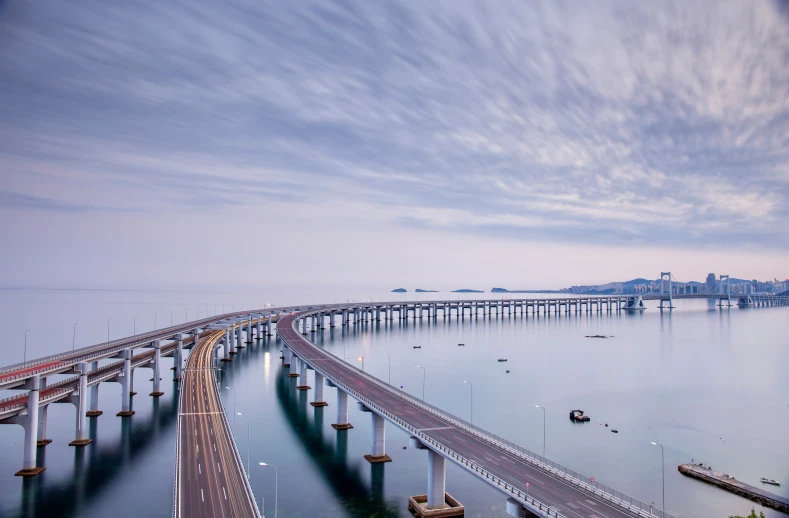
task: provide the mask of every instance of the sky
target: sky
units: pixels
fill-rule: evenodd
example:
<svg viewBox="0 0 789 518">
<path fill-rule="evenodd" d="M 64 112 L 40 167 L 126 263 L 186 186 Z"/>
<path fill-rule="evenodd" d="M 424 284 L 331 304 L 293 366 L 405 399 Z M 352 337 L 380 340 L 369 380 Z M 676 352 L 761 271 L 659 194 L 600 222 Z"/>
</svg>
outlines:
<svg viewBox="0 0 789 518">
<path fill-rule="evenodd" d="M 463 287 L 551 288 L 658 276 L 670 270 L 678 280 L 703 280 L 708 271 L 758 279 L 789 278 L 789 3 L 774 1 L 692 2 L 356 1 L 170 0 L 166 1 L 0 0 L 0 286 L 86 286 L 103 287 L 257 285 L 301 286 L 340 285 L 449 289 Z"/>
</svg>

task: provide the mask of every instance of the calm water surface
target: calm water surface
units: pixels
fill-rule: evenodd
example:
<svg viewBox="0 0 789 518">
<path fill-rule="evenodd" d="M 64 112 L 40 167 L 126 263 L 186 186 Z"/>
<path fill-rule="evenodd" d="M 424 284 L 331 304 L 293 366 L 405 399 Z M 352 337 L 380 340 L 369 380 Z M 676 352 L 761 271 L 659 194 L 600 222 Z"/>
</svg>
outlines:
<svg viewBox="0 0 789 518">
<path fill-rule="evenodd" d="M 641 499 L 661 503 L 661 453 L 650 441 L 664 444 L 667 510 L 679 517 L 724 517 L 749 511 L 751 502 L 680 475 L 675 467 L 694 458 L 755 485 L 762 476 L 789 482 L 789 346 L 789 308 L 719 309 L 703 301 L 681 301 L 672 313 L 661 313 L 653 306 L 642 314 L 608 313 L 575 316 L 474 318 L 383 322 L 324 331 L 315 336 L 316 343 L 361 367 L 360 355 L 367 371 L 421 398 L 423 389 L 426 400 L 460 417 L 476 424 L 548 457 Z M 315 410 L 308 403 L 313 393 L 295 391 L 296 381 L 283 376 L 278 343 L 271 339 L 244 350 L 224 371 L 222 385 L 226 407 L 249 415 L 251 483 L 267 517 L 274 514 L 274 469 L 259 466 L 259 461 L 279 466 L 279 517 L 358 516 L 405 517 L 407 496 L 425 492 L 427 454 L 407 448 L 407 435 L 387 425 L 387 452 L 394 462 L 372 466 L 362 458 L 369 448 L 370 417 L 351 406 L 352 431 L 333 431 L 335 390 L 324 390 L 330 407 Z M 177 385 L 166 384 L 158 401 L 147 396 L 151 370 L 136 370 L 133 418 L 115 418 L 120 404 L 119 384 L 101 384 L 100 399 L 104 415 L 91 421 L 93 443 L 82 450 L 66 446 L 74 434 L 74 406 L 69 404 L 50 405 L 48 435 L 54 442 L 42 450 L 47 470 L 37 478 L 23 480 L 12 475 L 21 465 L 22 427 L 0 425 L 0 516 L 171 516 L 172 503 Z M 112 338 L 133 333 L 133 314 L 137 314 L 137 332 L 151 329 L 156 311 L 158 327 L 175 323 L 222 310 L 213 304 L 256 306 L 261 302 L 294 303 L 357 299 L 392 300 L 418 298 L 413 294 L 334 292 L 297 294 L 249 293 L 110 291 L 0 291 L 0 323 L 6 331 L 2 359 L 5 364 L 21 361 L 24 330 L 34 326 L 28 341 L 29 358 L 59 352 L 71 346 L 73 323 L 77 321 L 77 347 L 106 340 L 108 318 Z M 463 502 L 469 516 L 504 516 L 504 495 L 448 463 L 447 490 Z M 236 417 L 235 434 L 246 463 L 247 419 Z M 582 409 L 593 418 L 589 424 L 572 424 L 567 417 L 570 409 Z M 789 484 L 769 490 L 789 497 Z M 545 443 L 543 439 L 543 413 L 534 404 L 545 406 Z M 593 334 L 614 335 L 607 339 L 585 338 Z M 420 298 L 455 296 L 428 293 Z M 765 509 L 766 516 L 785 516 Z"/>
</svg>

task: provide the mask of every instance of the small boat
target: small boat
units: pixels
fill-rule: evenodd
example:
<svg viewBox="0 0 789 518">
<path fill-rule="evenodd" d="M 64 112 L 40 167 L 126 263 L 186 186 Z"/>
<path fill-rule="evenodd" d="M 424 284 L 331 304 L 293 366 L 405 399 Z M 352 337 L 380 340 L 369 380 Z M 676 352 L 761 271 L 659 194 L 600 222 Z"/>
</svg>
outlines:
<svg viewBox="0 0 789 518">
<path fill-rule="evenodd" d="M 616 433 L 618 433 L 618 430 L 616 429 L 611 429 L 611 432 Z"/>
<path fill-rule="evenodd" d="M 463 343 L 458 343 L 458 346 L 465 346 L 465 344 Z"/>
<path fill-rule="evenodd" d="M 413 349 L 420 349 L 422 348 L 421 344 L 420 346 L 413 346 Z"/>
<path fill-rule="evenodd" d="M 505 373 L 510 373 L 511 371 L 510 370 L 506 370 Z"/>
<path fill-rule="evenodd" d="M 761 483 L 773 485 L 780 486 L 780 484 L 777 480 L 765 478 L 764 477 L 760 478 L 760 480 Z"/>
<path fill-rule="evenodd" d="M 500 358 L 496 361 L 501 362 L 506 362 L 508 361 L 507 358 Z"/>
</svg>

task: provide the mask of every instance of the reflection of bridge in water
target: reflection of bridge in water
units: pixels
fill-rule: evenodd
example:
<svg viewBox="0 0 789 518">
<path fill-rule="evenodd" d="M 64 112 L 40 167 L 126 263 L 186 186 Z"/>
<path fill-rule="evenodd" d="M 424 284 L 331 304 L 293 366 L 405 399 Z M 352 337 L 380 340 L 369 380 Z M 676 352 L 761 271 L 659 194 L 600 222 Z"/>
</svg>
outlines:
<svg viewBox="0 0 789 518">
<path fill-rule="evenodd" d="M 26 517 L 76 515 L 91 501 L 97 499 L 117 481 L 128 466 L 142 462 L 143 454 L 159 442 L 160 437 L 171 434 L 176 421 L 177 411 L 177 398 L 172 398 L 165 404 L 161 404 L 159 399 L 153 399 L 151 416 L 143 420 L 138 419 L 133 423 L 128 419 L 121 420 L 120 437 L 112 442 L 98 435 L 98 420 L 90 420 L 88 432 L 90 437 L 96 438 L 89 448 L 74 448 L 74 461 L 73 476 L 60 478 L 53 482 L 46 474 L 38 477 L 25 477 L 22 481 L 22 492 L 18 515 Z M 45 448 L 40 448 L 40 462 L 45 462 Z"/>
<path fill-rule="evenodd" d="M 398 516 L 398 503 L 388 504 L 383 497 L 384 475 L 384 465 L 379 463 L 370 463 L 371 485 L 367 485 L 360 469 L 349 465 L 347 461 L 348 434 L 342 431 L 336 431 L 336 440 L 332 442 L 323 437 L 323 428 L 325 417 L 325 408 L 317 407 L 314 411 L 314 416 L 311 420 L 309 416 L 313 409 L 309 404 L 309 399 L 305 391 L 295 391 L 296 381 L 286 375 L 284 370 L 279 371 L 276 382 L 276 395 L 284 416 L 293 431 L 293 436 L 298 439 L 310 458 L 318 469 L 327 485 L 344 505 L 345 509 L 355 516 L 370 516 L 393 517 Z"/>
</svg>

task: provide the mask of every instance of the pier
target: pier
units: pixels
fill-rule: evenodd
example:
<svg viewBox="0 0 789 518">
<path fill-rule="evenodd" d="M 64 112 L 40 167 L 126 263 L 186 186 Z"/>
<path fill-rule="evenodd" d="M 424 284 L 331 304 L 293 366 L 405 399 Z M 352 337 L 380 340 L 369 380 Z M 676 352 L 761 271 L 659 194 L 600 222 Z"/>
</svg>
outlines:
<svg viewBox="0 0 789 518">
<path fill-rule="evenodd" d="M 740 496 L 750 499 L 762 505 L 785 513 L 789 513 L 789 499 L 779 496 L 743 482 L 737 480 L 733 477 L 727 474 L 694 464 L 683 464 L 677 467 L 679 472 L 687 476 L 715 485 Z"/>
</svg>

